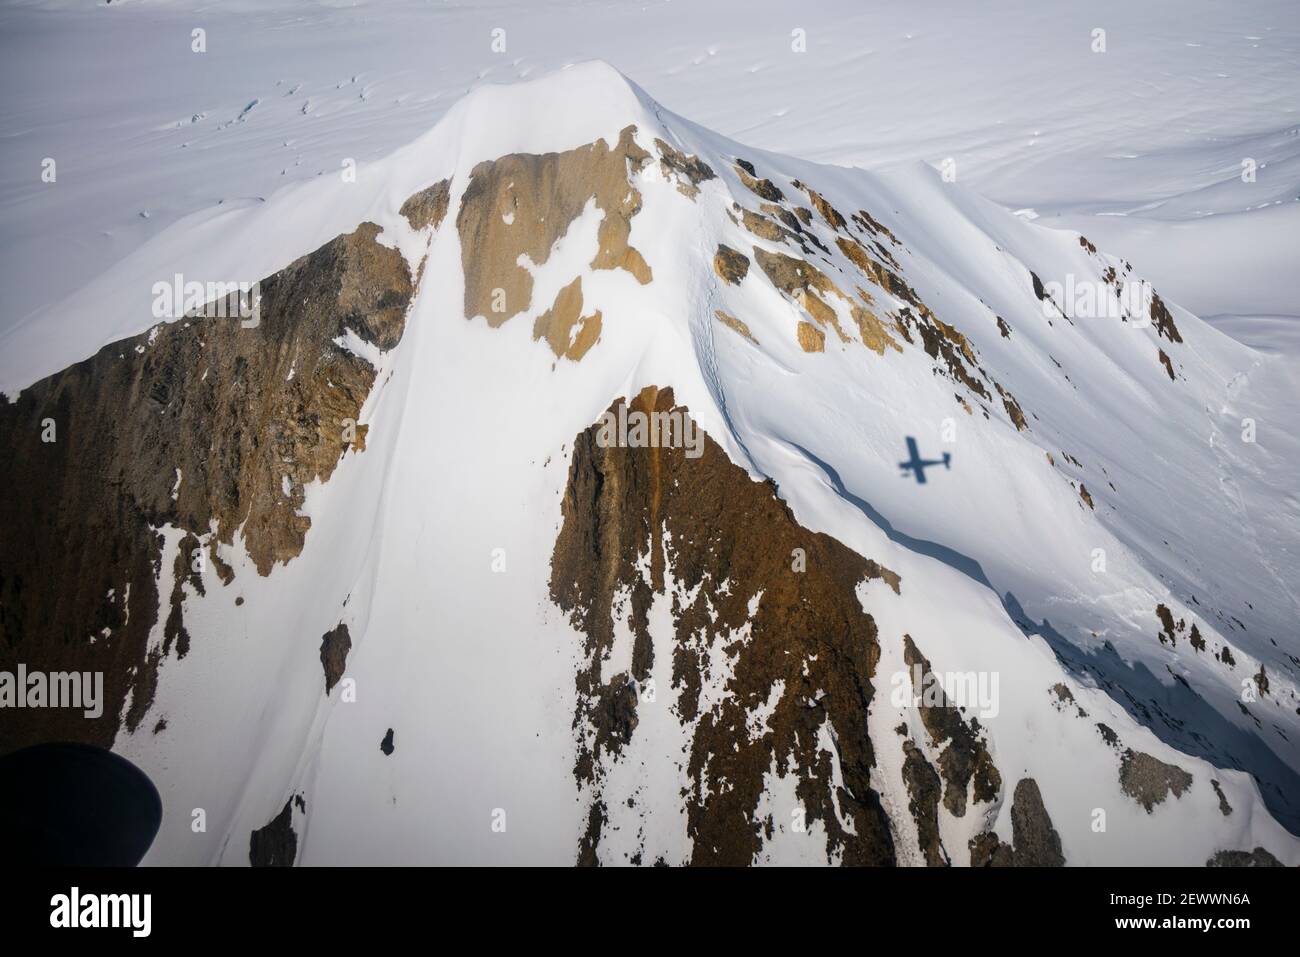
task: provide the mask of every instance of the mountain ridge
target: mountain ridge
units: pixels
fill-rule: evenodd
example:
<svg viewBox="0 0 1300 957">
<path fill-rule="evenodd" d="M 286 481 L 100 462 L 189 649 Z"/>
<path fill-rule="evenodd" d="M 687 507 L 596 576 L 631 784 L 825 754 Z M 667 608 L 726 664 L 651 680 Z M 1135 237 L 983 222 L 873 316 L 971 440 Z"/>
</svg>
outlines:
<svg viewBox="0 0 1300 957">
<path fill-rule="evenodd" d="M 758 736 L 772 761 L 749 808 L 757 842 L 727 845 L 758 860 L 835 860 L 858 825 L 841 802 L 876 790 L 896 860 L 1001 860 L 1025 826 L 1072 864 L 1157 853 L 1188 864 L 1260 846 L 1293 863 L 1300 850 L 1262 808 L 1294 823 L 1295 753 L 1236 700 L 1237 680 L 1258 671 L 1256 703 L 1276 729 L 1294 729 L 1294 671 L 1250 631 L 1286 620 L 1286 603 L 1261 601 L 1247 571 L 1203 589 L 1205 556 L 1156 557 L 1154 540 L 1184 525 L 1188 540 L 1208 541 L 1234 517 L 1186 518 L 1213 495 L 1196 478 L 1215 461 L 1186 438 L 1206 424 L 1224 436 L 1232 417 L 1209 412 L 1253 355 L 1153 293 L 1142 315 L 1088 320 L 1049 302 L 1046 283 L 1074 274 L 1112 290 L 1129 270 L 1082 238 L 1027 224 L 923 168 L 872 176 L 746 149 L 667 113 L 608 65 L 588 64 L 515 87 L 482 87 L 414 145 L 346 182 L 285 190 L 227 230 L 235 240 L 305 204 L 242 256 L 268 261 L 295 244 L 366 212 L 376 255 L 404 260 L 412 285 L 399 340 L 374 348 L 330 337 L 338 361 L 374 371 L 351 416 L 364 445 L 345 442 L 332 476 L 307 478 L 291 510 L 311 520 L 300 551 L 274 567 L 251 560 L 252 527 L 233 535 L 159 526 L 157 601 L 184 609 L 193 660 L 166 659 L 173 637 L 151 634 L 149 648 L 163 651 L 154 710 L 167 724 L 151 741 L 128 729 L 115 745 L 151 769 L 177 765 L 188 748 L 210 754 L 232 784 L 164 775 L 173 810 L 218 794 L 223 839 L 197 859 L 238 861 L 246 836 L 284 813 L 304 828 L 300 860 L 310 863 L 433 854 L 450 859 L 552 859 L 564 849 L 593 862 L 705 859 L 718 742 L 680 766 L 664 742 L 707 739 L 679 696 L 690 648 L 710 660 L 714 705 L 737 729 L 763 710 L 720 676 L 754 655 L 741 637 L 763 601 L 701 647 L 673 607 L 701 600 L 688 544 L 660 531 L 688 517 L 689 501 L 664 516 L 651 507 L 608 547 L 629 555 L 621 591 L 603 588 L 611 632 L 589 649 L 550 592 L 564 505 L 582 475 L 574 444 L 609 406 L 656 387 L 689 412 L 728 464 L 766 482 L 803 534 L 824 534 L 903 583 L 865 579 L 863 609 L 879 634 L 878 659 L 859 673 L 868 686 L 866 761 L 848 759 L 843 710 L 789 738 Z M 903 637 L 940 671 L 1015 675 L 1017 685 L 983 733 L 887 698 L 880 684 L 910 669 Z M 595 762 L 575 816 L 569 761 L 604 714 L 655 776 L 639 782 L 630 757 Z M 898 482 L 895 463 L 906 434 L 953 449 L 953 481 L 920 490 Z M 1191 771 L 1192 785 L 1137 805 L 1123 777 L 1130 754 Z M 345 625 L 353 640 L 344 673 L 382 696 L 321 694 L 322 636 Z M 263 746 L 243 758 L 201 729 L 227 712 L 271 715 Z M 1001 775 L 986 809 L 965 796 L 978 739 Z M 493 844 L 487 812 L 523 803 L 525 845 Z M 446 826 L 413 836 L 397 795 L 448 807 Z M 629 729 L 628 681 L 657 679 L 666 699 Z M 191 580 L 180 552 L 186 536 L 207 547 L 224 583 Z M 1058 766 L 1035 728 L 1046 723 L 1088 757 L 1076 768 Z M 174 820 L 153 854 L 159 861 L 196 858 Z M 400 210 L 432 189 L 443 216 L 411 221 Z M 512 756 L 527 773 L 483 772 L 474 755 Z M 792 780 L 780 740 L 801 742 L 803 777 Z M 1169 843 L 1190 814 L 1207 833 L 1179 848 Z M 651 481 L 634 450 L 624 450 L 627 483 Z M 556 125 L 538 104 L 585 102 Z M 316 597 L 312 608 L 275 608 L 275 593 Z M 380 754 L 381 723 L 404 739 L 395 755 Z M 250 666 L 266 675 L 234 692 L 230 678 Z M 342 832 L 354 816 L 372 822 L 366 840 Z M 1214 770 L 1236 762 L 1260 777 L 1265 795 L 1243 773 Z M 438 772 L 402 763 L 411 753 L 429 755 Z M 509 785 L 515 776 L 540 786 L 527 798 Z M 116 277 L 97 284 L 96 296 L 134 281 Z M 222 630 L 259 635 L 255 651 Z M 1159 485 L 1144 475 L 1151 462 L 1168 468 Z M 1214 577 L 1242 556 L 1226 548 Z M 155 249 L 122 272 L 139 277 Z M 1118 830 L 1093 829 L 1099 807 Z M 471 697 L 498 686 L 491 708 Z M 716 533 L 739 534 L 732 517 Z"/>
</svg>

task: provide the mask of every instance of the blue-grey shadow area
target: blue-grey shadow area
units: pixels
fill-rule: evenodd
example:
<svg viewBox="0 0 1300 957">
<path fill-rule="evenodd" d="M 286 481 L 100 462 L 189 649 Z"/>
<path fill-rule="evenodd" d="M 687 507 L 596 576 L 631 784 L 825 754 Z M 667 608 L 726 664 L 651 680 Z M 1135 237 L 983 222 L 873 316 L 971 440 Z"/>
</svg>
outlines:
<svg viewBox="0 0 1300 957">
<path fill-rule="evenodd" d="M 867 501 L 848 489 L 834 467 L 795 442 L 785 442 L 818 467 L 837 494 L 864 514 L 896 544 L 947 565 L 997 594 L 1006 612 L 1023 634 L 1041 636 L 1070 675 L 1101 686 L 1135 721 L 1151 730 L 1161 741 L 1178 750 L 1224 767 L 1245 771 L 1254 777 L 1268 810 L 1290 832 L 1300 837 L 1300 774 L 1279 758 L 1259 736 L 1270 731 L 1262 720 L 1247 712 L 1259 727 L 1259 735 L 1235 725 L 1190 688 L 1181 677 L 1173 676 L 1173 684 L 1165 684 L 1142 663 L 1126 663 L 1108 641 L 1096 651 L 1087 652 L 1059 632 L 1045 618 L 1040 624 L 1029 617 L 1014 594 L 998 592 L 976 560 L 948 546 L 903 533 Z"/>
</svg>

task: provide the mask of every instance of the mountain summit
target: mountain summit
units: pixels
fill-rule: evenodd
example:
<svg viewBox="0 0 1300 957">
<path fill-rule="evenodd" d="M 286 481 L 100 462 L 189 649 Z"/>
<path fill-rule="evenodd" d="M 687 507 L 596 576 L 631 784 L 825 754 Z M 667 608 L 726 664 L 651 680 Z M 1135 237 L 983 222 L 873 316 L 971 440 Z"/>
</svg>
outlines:
<svg viewBox="0 0 1300 957">
<path fill-rule="evenodd" d="M 148 770 L 163 796 L 164 824 L 148 860 L 160 863 L 830 863 L 958 865 L 1300 862 L 1298 665 L 1275 642 L 1300 616 L 1294 580 L 1270 556 L 1300 540 L 1288 518 L 1257 525 L 1288 481 L 1260 450 L 1239 406 L 1262 359 L 1178 307 L 1085 237 L 1023 221 L 926 165 L 876 175 L 753 150 L 669 113 L 608 65 L 586 62 L 527 83 L 476 88 L 427 135 L 385 159 L 284 190 L 253 206 L 183 220 L 70 301 L 63 325 L 29 324 L 9 335 L 0 372 L 0 497 L 11 511 L 0 552 L 0 670 L 103 671 L 107 703 L 98 721 L 27 710 L 0 730 L 0 750 L 56 736 L 110 745 Z M 255 319 L 196 308 L 156 321 L 154 289 L 173 280 L 256 284 Z M 898 464 L 941 460 L 919 483 Z"/>
</svg>

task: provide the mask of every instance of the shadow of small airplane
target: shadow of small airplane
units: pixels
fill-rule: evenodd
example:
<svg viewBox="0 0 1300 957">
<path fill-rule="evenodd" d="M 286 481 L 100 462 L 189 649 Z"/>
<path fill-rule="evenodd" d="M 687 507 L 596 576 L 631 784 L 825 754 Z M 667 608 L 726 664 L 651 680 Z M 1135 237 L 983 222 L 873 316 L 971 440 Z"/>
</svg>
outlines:
<svg viewBox="0 0 1300 957">
<path fill-rule="evenodd" d="M 949 470 L 951 461 L 950 453 L 944 452 L 942 459 L 922 459 L 919 454 L 918 446 L 914 437 L 908 436 L 906 440 L 908 450 L 909 460 L 898 463 L 902 471 L 901 477 L 907 478 L 910 473 L 914 473 L 918 484 L 925 484 L 927 480 L 924 471 L 927 467 L 942 465 Z"/>
</svg>

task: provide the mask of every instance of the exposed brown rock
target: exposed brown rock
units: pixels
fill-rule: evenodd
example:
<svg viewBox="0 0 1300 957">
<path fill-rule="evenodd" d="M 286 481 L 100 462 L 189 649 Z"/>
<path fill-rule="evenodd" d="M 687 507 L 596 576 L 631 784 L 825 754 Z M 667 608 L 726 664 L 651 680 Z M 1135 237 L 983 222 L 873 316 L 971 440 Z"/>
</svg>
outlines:
<svg viewBox="0 0 1300 957">
<path fill-rule="evenodd" d="M 796 186 L 804 189 L 813 205 L 823 219 L 833 230 L 840 231 L 847 229 L 847 223 L 842 215 L 822 196 L 806 184 L 796 182 Z"/>
<path fill-rule="evenodd" d="M 1269 696 L 1270 684 L 1265 669 L 1264 665 L 1261 664 L 1260 671 L 1252 678 L 1261 696 Z"/>
<path fill-rule="evenodd" d="M 1193 776 L 1178 767 L 1162 762 L 1148 754 L 1127 749 L 1123 754 L 1119 777 L 1122 791 L 1135 800 L 1149 813 L 1171 793 L 1179 798 L 1192 784 Z"/>
<path fill-rule="evenodd" d="M 1171 381 L 1177 381 L 1170 357 L 1165 353 L 1163 349 L 1158 350 L 1158 357 L 1160 362 L 1164 367 Z"/>
<path fill-rule="evenodd" d="M 592 199 L 604 214 L 598 232 L 599 251 L 590 265 L 594 269 L 624 269 L 644 285 L 652 280 L 651 270 L 639 251 L 628 244 L 632 219 L 641 209 L 641 193 L 630 183 L 629 173 L 639 171 L 651 156 L 634 142 L 635 127 L 628 126 L 612 150 L 603 140 L 561 153 L 512 154 L 478 164 L 472 172 L 457 219 L 465 281 L 465 315 L 471 319 L 482 315 L 493 328 L 531 307 L 533 279 L 517 260 L 524 254 L 537 266 L 547 261 L 553 247 Z"/>
<path fill-rule="evenodd" d="M 960 336 L 952 326 L 939 326 L 927 309 L 918 315 L 905 307 L 900 312 L 900 317 L 917 331 L 927 354 L 933 359 L 941 359 L 949 375 L 982 398 L 989 399 L 989 392 L 983 383 L 968 369 L 965 358 L 969 347 L 963 336 L 959 339 L 947 334 L 945 328 Z"/>
<path fill-rule="evenodd" d="M 579 842 L 576 865 L 580 867 L 594 867 L 599 866 L 599 858 L 597 852 L 604 825 L 607 819 L 607 809 L 603 801 L 598 800 L 593 802 L 588 812 L 588 818 L 587 825 Z"/>
<path fill-rule="evenodd" d="M 827 247 L 807 228 L 811 223 L 811 215 L 808 210 L 798 207 L 793 211 L 777 204 L 769 203 L 761 203 L 760 208 L 763 213 L 780 222 L 786 228 L 788 237 L 801 246 L 805 254 L 812 254 L 811 245 L 824 253 L 829 253 Z"/>
<path fill-rule="evenodd" d="M 1087 504 L 1089 508 L 1095 510 L 1095 505 L 1092 498 L 1085 485 L 1081 482 L 1079 489 L 1080 498 Z"/>
<path fill-rule="evenodd" d="M 889 229 L 879 222 L 866 210 L 860 210 L 853 215 L 853 219 L 860 227 L 873 234 L 885 236 L 895 246 L 901 245 L 895 236 Z"/>
<path fill-rule="evenodd" d="M 773 253 L 754 247 L 755 260 L 775 286 L 805 309 L 823 327 L 833 329 L 842 342 L 850 341 L 840 324 L 835 311 L 825 300 L 830 296 L 836 296 L 847 303 L 863 344 L 881 356 L 888 346 L 900 352 L 902 347 L 890 336 L 883 323 L 869 310 L 848 297 L 820 270 L 807 261 L 779 253 Z"/>
<path fill-rule="evenodd" d="M 710 167 L 696 156 L 682 153 L 660 139 L 656 138 L 654 142 L 660 156 L 660 165 L 665 175 L 677 179 L 679 191 L 693 200 L 699 193 L 699 183 L 715 178 L 715 173 Z"/>
<path fill-rule="evenodd" d="M 939 320 L 920 298 L 912 287 L 896 272 L 873 259 L 862 244 L 852 237 L 841 237 L 837 242 L 841 250 L 873 282 L 892 295 L 909 304 L 900 310 L 898 327 L 909 343 L 913 339 L 907 331 L 908 326 L 915 328 L 920 335 L 927 354 L 936 359 L 942 358 L 949 375 L 983 398 L 988 398 L 988 390 L 967 368 L 968 363 L 980 372 L 974 350 L 967 339 L 953 327 Z M 1008 412 L 1019 407 L 1012 397 Z M 1003 390 L 1004 404 L 1009 393 Z"/>
<path fill-rule="evenodd" d="M 1278 859 L 1262 846 L 1257 846 L 1253 851 L 1235 850 L 1223 850 L 1216 852 L 1214 856 L 1207 861 L 1206 867 L 1280 867 L 1284 866 Z"/>
<path fill-rule="evenodd" d="M 1218 798 L 1220 811 L 1225 816 L 1230 816 L 1233 810 L 1226 798 L 1219 781 L 1211 779 L 1211 785 Z"/>
<path fill-rule="evenodd" d="M 938 808 L 942 787 L 939 776 L 925 758 L 924 753 L 910 740 L 903 743 L 905 758 L 901 774 L 909 794 L 909 808 L 917 825 L 919 846 L 929 867 L 948 866 L 950 862 L 941 842 L 938 820 Z"/>
<path fill-rule="evenodd" d="M 750 262 L 745 255 L 724 244 L 719 244 L 713 263 L 715 271 L 725 281 L 730 284 L 737 285 L 741 283 L 747 274 Z"/>
<path fill-rule="evenodd" d="M 1149 314 L 1158 334 L 1173 342 L 1181 343 L 1183 341 L 1171 314 L 1158 294 L 1153 291 L 1149 309 Z"/>
<path fill-rule="evenodd" d="M 774 219 L 743 207 L 740 211 L 744 228 L 754 235 L 771 242 L 784 243 L 788 241 L 801 245 L 798 235 L 792 231 L 784 227 Z"/>
<path fill-rule="evenodd" d="M 398 212 L 407 219 L 413 229 L 418 231 L 431 227 L 435 229 L 440 225 L 448 210 L 450 195 L 450 180 L 443 180 L 407 199 Z"/>
<path fill-rule="evenodd" d="M 752 172 L 748 172 L 737 163 L 736 170 L 738 177 L 743 185 L 761 198 L 773 202 L 782 202 L 784 198 L 783 192 L 768 179 L 757 179 Z M 753 166 L 749 166 L 749 170 L 753 170 Z"/>
<path fill-rule="evenodd" d="M 113 345 L 25 390 L 14 404 L 0 404 L 0 501 L 6 503 L 0 547 L 0 667 L 26 666 L 51 671 L 103 671 L 104 715 L 93 722 L 63 709 L 22 710 L 0 723 L 0 752 L 52 738 L 111 745 L 126 701 L 125 727 L 134 731 L 152 704 L 160 661 L 174 648 L 181 655 L 202 636 L 190 634 L 181 609 L 186 593 L 230 581 L 235 573 L 216 553 L 216 543 L 231 545 L 238 530 L 259 574 L 300 554 L 311 520 L 299 511 L 309 482 L 328 481 L 344 452 L 364 450 L 366 426 L 355 422 L 376 378 L 372 364 L 334 342 L 350 334 L 383 350 L 396 346 L 402 334 L 413 285 L 402 254 L 375 241 L 380 228 L 368 222 L 262 281 L 258 321 L 229 318 L 182 318 Z M 157 619 L 164 525 L 184 530 L 179 554 L 166 557 L 175 580 L 161 648 L 148 651 L 149 634 Z M 41 442 L 43 419 L 57 422 L 57 441 Z"/>
<path fill-rule="evenodd" d="M 1162 631 L 1158 637 L 1163 645 L 1167 639 L 1171 646 L 1176 646 L 1176 631 L 1181 629 L 1176 627 L 1171 610 L 1161 602 L 1156 608 L 1155 613 L 1162 626 Z"/>
<path fill-rule="evenodd" d="M 1059 836 L 1053 826 L 1036 783 L 1033 778 L 1022 778 L 1015 789 L 1011 814 L 1013 830 L 1013 864 L 1018 867 L 1057 867 L 1065 865 L 1065 861 Z"/>
<path fill-rule="evenodd" d="M 1016 427 L 1018 431 L 1025 431 L 1028 427 L 1027 420 L 1021 408 L 1013 395 L 1003 388 L 1000 383 L 994 382 L 995 387 L 1003 402 L 1004 408 L 1012 422 Z"/>
<path fill-rule="evenodd" d="M 320 656 L 325 679 L 325 693 L 328 694 L 341 678 L 345 671 L 347 658 L 352 646 L 349 630 L 347 624 L 341 623 L 324 634 L 321 641 Z"/>
<path fill-rule="evenodd" d="M 1001 841 L 995 832 L 985 830 L 969 841 L 970 867 L 1007 867 L 1014 866 L 1014 854 L 1011 845 Z"/>
<path fill-rule="evenodd" d="M 829 254 L 828 248 L 815 234 L 807 229 L 807 225 L 797 213 L 809 211 L 799 208 L 792 212 L 782 206 L 771 203 L 761 203 L 760 208 L 762 212 L 755 212 L 737 204 L 733 207 L 741 214 L 742 225 L 752 234 L 768 241 L 798 247 L 805 256 L 812 256 L 818 251 L 824 254 Z"/>
<path fill-rule="evenodd" d="M 901 347 L 889 333 L 884 323 L 870 310 L 850 301 L 851 312 L 859 331 L 859 335 L 864 345 L 879 355 L 883 355 L 886 348 L 892 348 L 896 351 L 901 352 Z"/>
<path fill-rule="evenodd" d="M 871 281 L 893 296 L 909 304 L 901 310 L 896 328 L 910 344 L 913 339 L 908 329 L 909 325 L 918 331 L 927 354 L 936 359 L 942 359 L 950 376 L 981 397 L 988 398 L 987 388 L 967 369 L 967 364 L 979 370 L 974 349 L 964 335 L 950 325 L 939 320 L 911 287 L 897 272 L 874 259 L 864 245 L 854 237 L 842 236 L 837 239 L 838 247 Z M 1013 398 L 1007 404 L 1006 397 L 1010 394 L 1003 391 L 1004 403 L 1014 418 L 1013 408 L 1018 413 L 1020 408 Z M 877 335 L 887 336 L 883 325 L 871 315 L 878 329 Z M 877 243 L 877 252 L 887 256 L 887 251 Z M 902 351 L 890 337 L 887 343 Z M 883 340 L 877 351 L 883 353 L 884 344 Z M 864 333 L 864 341 L 871 337 Z"/>
<path fill-rule="evenodd" d="M 578 781 L 593 788 L 593 811 L 578 856 L 594 863 L 600 839 L 606 761 L 635 732 L 636 696 L 631 684 L 646 681 L 655 662 L 647 615 L 654 593 L 663 593 L 671 571 L 675 630 L 672 673 L 678 696 L 675 717 L 695 730 L 685 764 L 691 784 L 685 796 L 693 863 L 749 864 L 761 848 L 765 825 L 754 816 L 768 771 L 799 777 L 798 794 L 808 820 L 822 822 L 831 848 L 847 863 L 889 863 L 894 859 L 888 824 L 871 784 L 873 753 L 866 720 L 873 696 L 871 679 L 879 655 L 874 620 L 862 610 L 855 588 L 870 573 L 866 561 L 830 537 L 800 528 L 771 483 L 755 483 L 706 435 L 701 457 L 689 459 L 682 449 L 601 447 L 594 425 L 577 437 L 562 507 L 563 521 L 552 558 L 551 596 L 586 638 L 577 683 Z M 628 672 L 601 678 L 601 663 L 614 641 L 615 599 L 626 593 L 633 637 L 632 664 Z M 705 710 L 699 700 L 709 649 L 725 643 L 733 670 L 723 701 Z M 674 409 L 671 390 L 646 389 L 632 401 L 633 411 L 668 413 Z M 781 683 L 785 687 L 761 734 L 751 735 L 747 721 Z M 839 755 L 833 756 L 818 745 L 818 732 L 826 725 L 834 735 Z M 789 558 L 795 548 L 806 550 L 806 571 L 793 572 Z M 748 624 L 744 643 L 729 639 Z M 835 761 L 844 785 L 835 789 Z"/>
<path fill-rule="evenodd" d="M 583 304 L 580 276 L 558 292 L 551 308 L 537 317 L 534 323 L 533 336 L 535 340 L 545 339 L 555 356 L 580 361 L 600 337 L 602 313 L 598 310 L 588 316 L 581 315 Z"/>
<path fill-rule="evenodd" d="M 758 345 L 758 340 L 753 336 L 748 327 L 743 321 L 719 309 L 715 311 L 715 317 L 726 326 L 732 329 L 741 335 L 753 344 Z"/>
<path fill-rule="evenodd" d="M 890 290 L 889 269 L 873 259 L 864 245 L 858 240 L 851 236 L 841 236 L 836 239 L 837 246 L 844 254 L 848 258 L 877 285 L 886 290 Z"/>
<path fill-rule="evenodd" d="M 829 326 L 835 330 L 842 341 L 847 342 L 848 338 L 840 326 L 835 312 L 821 296 L 833 294 L 846 298 L 821 271 L 806 261 L 778 253 L 774 253 L 755 247 L 754 252 L 755 260 L 776 288 L 796 301 L 823 327 Z"/>
<path fill-rule="evenodd" d="M 922 721 L 936 748 L 946 745 L 939 755 L 938 763 L 945 783 L 944 806 L 955 816 L 963 816 L 966 809 L 968 785 L 974 780 L 974 803 L 987 803 L 995 800 L 1001 788 L 1001 777 L 983 740 L 976 720 L 966 721 L 940 688 L 934 688 L 939 704 L 927 704 L 923 695 L 919 710 Z M 909 668 L 919 668 L 923 681 L 928 684 L 935 680 L 930 664 L 909 635 L 904 635 L 904 659 Z M 921 689 L 914 689 L 914 693 L 921 695 Z"/>
<path fill-rule="evenodd" d="M 867 560 L 866 565 L 867 578 L 884 580 L 896 596 L 901 594 L 901 577 L 897 573 L 873 560 Z"/>
<path fill-rule="evenodd" d="M 170 610 L 164 626 L 162 654 L 165 658 L 175 645 L 178 658 L 184 658 L 188 652 L 190 644 L 190 635 L 184 624 L 184 613 L 185 589 L 187 585 L 199 596 L 206 594 L 202 576 L 196 568 L 201 568 L 203 545 L 193 533 L 186 533 L 182 539 L 173 563 L 173 587 L 170 598 Z"/>
<path fill-rule="evenodd" d="M 994 831 L 982 832 L 970 841 L 971 867 L 1064 867 L 1065 861 L 1059 836 L 1055 830 L 1042 799 L 1036 780 L 1024 777 L 1018 783 L 1014 791 L 1011 815 L 1013 834 L 1012 844 L 1001 841 Z"/>
<path fill-rule="evenodd" d="M 1079 717 L 1087 717 L 1087 713 L 1077 702 L 1069 688 L 1063 683 L 1058 682 L 1049 689 L 1050 693 L 1056 698 L 1053 704 L 1057 711 L 1063 712 L 1072 707 Z"/>
<path fill-rule="evenodd" d="M 797 339 L 804 352 L 824 352 L 825 334 L 815 326 L 805 321 L 799 321 L 797 328 Z"/>
</svg>

